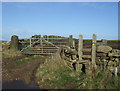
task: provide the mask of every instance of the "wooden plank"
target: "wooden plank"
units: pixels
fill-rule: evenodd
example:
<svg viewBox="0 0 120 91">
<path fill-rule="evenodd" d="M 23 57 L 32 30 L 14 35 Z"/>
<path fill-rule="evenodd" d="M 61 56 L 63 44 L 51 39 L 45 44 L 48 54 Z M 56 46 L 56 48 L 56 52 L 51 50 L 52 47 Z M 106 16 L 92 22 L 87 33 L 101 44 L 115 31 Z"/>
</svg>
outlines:
<svg viewBox="0 0 120 91">
<path fill-rule="evenodd" d="M 85 48 L 81 51 L 86 52 L 91 52 L 93 50 L 90 48 Z"/>
</svg>

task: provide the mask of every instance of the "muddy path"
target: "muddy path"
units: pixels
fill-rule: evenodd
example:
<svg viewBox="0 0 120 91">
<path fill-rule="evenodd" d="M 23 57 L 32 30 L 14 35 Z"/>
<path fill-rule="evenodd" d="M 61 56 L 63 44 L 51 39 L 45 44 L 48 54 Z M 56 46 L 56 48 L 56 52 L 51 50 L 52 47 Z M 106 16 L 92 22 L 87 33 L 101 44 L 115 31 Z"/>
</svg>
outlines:
<svg viewBox="0 0 120 91">
<path fill-rule="evenodd" d="M 18 56 L 11 58 L 2 58 L 2 67 L 6 67 L 5 66 L 10 64 L 23 58 L 28 57 L 33 55 L 20 55 L 22 56 Z"/>
<path fill-rule="evenodd" d="M 31 82 L 35 79 L 34 76 L 35 73 L 37 68 L 38 68 L 40 64 L 43 64 L 45 59 L 44 58 L 32 61 L 27 62 L 23 64 L 16 66 L 14 64 L 16 61 L 26 57 L 30 57 L 28 56 L 22 55 L 24 56 L 21 56 L 9 59 L 3 59 L 2 64 L 3 64 L 2 71 L 2 79 L 3 83 L 8 83 L 16 81 L 22 81 L 26 84 L 28 85 L 32 83 Z M 3 88 L 5 85 L 7 84 L 3 84 Z"/>
</svg>

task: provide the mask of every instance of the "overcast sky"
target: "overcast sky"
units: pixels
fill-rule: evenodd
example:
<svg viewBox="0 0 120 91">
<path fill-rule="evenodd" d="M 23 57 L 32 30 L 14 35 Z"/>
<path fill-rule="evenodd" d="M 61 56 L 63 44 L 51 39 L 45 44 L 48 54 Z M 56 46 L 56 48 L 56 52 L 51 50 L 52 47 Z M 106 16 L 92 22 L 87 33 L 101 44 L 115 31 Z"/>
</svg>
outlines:
<svg viewBox="0 0 120 91">
<path fill-rule="evenodd" d="M 5 40 L 10 40 L 10 37 L 13 35 L 17 35 L 21 38 L 28 38 L 33 35 L 35 34 L 50 35 L 55 35 L 68 36 L 72 34 L 77 39 L 79 34 L 83 34 L 84 38 L 87 39 L 92 38 L 92 34 L 97 34 L 99 40 L 100 39 L 118 39 L 118 3 L 116 2 L 90 2 L 64 2 L 56 2 L 58 3 L 50 2 L 42 3 L 44 2 L 17 2 L 19 3 L 11 2 L 5 2 L 3 3 L 2 4 L 2 39 Z"/>
</svg>

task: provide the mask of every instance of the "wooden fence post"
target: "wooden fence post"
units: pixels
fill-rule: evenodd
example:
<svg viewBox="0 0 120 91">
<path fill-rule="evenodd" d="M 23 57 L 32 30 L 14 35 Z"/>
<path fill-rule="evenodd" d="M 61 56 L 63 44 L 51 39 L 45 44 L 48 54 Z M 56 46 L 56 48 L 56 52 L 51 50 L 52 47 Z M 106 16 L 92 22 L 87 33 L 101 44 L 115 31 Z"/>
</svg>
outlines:
<svg viewBox="0 0 120 91">
<path fill-rule="evenodd" d="M 73 35 L 69 35 L 69 47 L 73 47 Z"/>
<path fill-rule="evenodd" d="M 79 39 L 78 46 L 78 50 L 79 60 L 83 60 L 82 59 L 83 51 L 82 53 L 83 47 L 83 36 L 81 35 L 79 35 Z"/>
<path fill-rule="evenodd" d="M 82 54 L 83 46 L 83 36 L 81 35 L 79 35 L 78 46 L 78 52 L 80 62 L 82 59 L 82 56 L 83 52 Z M 80 69 L 82 65 L 83 64 L 79 64 L 79 60 L 76 64 L 76 71 L 81 71 L 81 69 Z"/>
<path fill-rule="evenodd" d="M 44 38 L 44 35 L 41 35 L 41 39 L 40 42 L 42 49 L 42 54 L 43 52 L 43 42 L 42 38 Z"/>
<path fill-rule="evenodd" d="M 73 46 L 75 49 L 75 40 L 73 40 Z"/>
<path fill-rule="evenodd" d="M 97 38 L 96 34 L 93 34 L 92 45 L 92 66 L 95 67 L 96 67 L 96 61 L 95 63 L 96 57 L 96 36 Z"/>
</svg>

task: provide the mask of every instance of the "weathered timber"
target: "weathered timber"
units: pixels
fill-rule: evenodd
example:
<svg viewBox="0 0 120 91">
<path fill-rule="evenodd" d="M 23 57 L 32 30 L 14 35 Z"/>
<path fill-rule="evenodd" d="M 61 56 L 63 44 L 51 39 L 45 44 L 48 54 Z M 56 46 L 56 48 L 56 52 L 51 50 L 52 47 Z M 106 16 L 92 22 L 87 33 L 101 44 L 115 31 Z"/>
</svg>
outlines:
<svg viewBox="0 0 120 91">
<path fill-rule="evenodd" d="M 79 35 L 79 38 L 78 49 L 79 60 L 82 60 L 82 56 L 83 54 L 82 49 L 83 51 L 83 36 L 81 35 Z"/>
<path fill-rule="evenodd" d="M 92 45 L 92 63 L 93 67 L 96 67 L 96 61 L 95 63 L 96 55 L 96 36 L 97 38 L 96 34 L 93 34 Z"/>
<path fill-rule="evenodd" d="M 85 48 L 81 51 L 86 52 L 91 52 L 93 50 L 90 48 Z"/>
<path fill-rule="evenodd" d="M 69 46 L 72 47 L 73 47 L 73 35 L 70 35 L 69 38 Z"/>
</svg>

